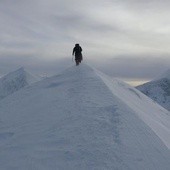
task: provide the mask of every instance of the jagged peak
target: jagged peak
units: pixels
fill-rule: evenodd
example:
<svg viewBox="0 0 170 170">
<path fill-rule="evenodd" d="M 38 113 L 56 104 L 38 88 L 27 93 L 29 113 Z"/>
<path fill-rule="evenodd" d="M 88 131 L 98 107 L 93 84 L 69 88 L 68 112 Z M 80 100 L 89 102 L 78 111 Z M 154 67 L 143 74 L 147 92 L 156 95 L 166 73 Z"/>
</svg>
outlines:
<svg viewBox="0 0 170 170">
<path fill-rule="evenodd" d="M 21 67 L 16 70 L 16 71 L 20 72 L 18 71 L 23 72 L 25 71 L 25 68 L 23 67 Z"/>
<path fill-rule="evenodd" d="M 35 76 L 31 74 L 27 71 L 26 70 L 24 67 L 21 67 L 17 69 L 18 70 L 12 71 L 10 72 L 1 78 L 1 81 L 8 81 L 13 80 L 17 77 L 21 77 L 27 81 L 28 83 L 29 84 L 37 81 L 41 79 L 40 78 Z"/>
<path fill-rule="evenodd" d="M 19 75 L 17 74 L 21 74 L 26 73 L 25 68 L 23 67 L 21 67 L 13 71 L 11 71 L 2 77 L 2 80 L 4 77 L 17 76 Z"/>
</svg>

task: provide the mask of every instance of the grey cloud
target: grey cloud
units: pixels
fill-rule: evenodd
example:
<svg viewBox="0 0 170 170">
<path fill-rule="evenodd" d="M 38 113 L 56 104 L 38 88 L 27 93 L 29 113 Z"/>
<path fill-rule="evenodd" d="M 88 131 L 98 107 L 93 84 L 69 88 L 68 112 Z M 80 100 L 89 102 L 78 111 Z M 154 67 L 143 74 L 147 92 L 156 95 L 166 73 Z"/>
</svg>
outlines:
<svg viewBox="0 0 170 170">
<path fill-rule="evenodd" d="M 53 72 L 57 63 L 65 58 L 70 57 L 73 45 L 78 42 L 83 46 L 83 53 L 87 60 L 91 58 L 100 65 L 100 68 L 111 74 L 110 70 L 114 70 L 113 76 L 132 77 L 149 78 L 153 77 L 155 72 L 161 71 L 161 65 L 166 68 L 169 67 L 166 63 L 170 61 L 163 55 L 170 55 L 169 43 L 170 43 L 169 19 L 170 12 L 169 7 L 170 1 L 150 0 L 151 1 L 143 0 L 85 0 L 47 0 L 17 0 L 13 1 L 9 0 L 0 0 L 0 18 L 1 22 L 0 29 L 0 64 L 1 68 L 14 68 L 20 65 L 28 66 L 32 69 L 38 68 L 40 71 L 47 70 Z M 109 62 L 101 63 L 97 60 L 104 58 L 108 58 Z M 152 56 L 150 60 L 144 56 L 149 55 L 153 56 L 155 53 L 158 56 L 156 60 Z M 67 62 L 62 62 L 63 68 L 65 67 Z M 116 55 L 121 55 L 118 59 L 114 59 Z M 128 57 L 134 55 L 136 57 Z M 137 62 L 141 60 L 144 62 Z"/>
<path fill-rule="evenodd" d="M 121 56 L 116 57 L 113 59 L 104 58 L 97 61 L 92 61 L 93 65 L 97 68 L 101 70 L 107 74 L 114 77 L 124 78 L 131 79 L 140 79 L 149 80 L 153 79 L 159 75 L 161 73 L 162 73 L 167 70 L 170 69 L 170 58 L 167 56 L 149 56 L 145 55 L 143 56 L 139 55 L 141 56 L 125 56 L 127 57 Z"/>
<path fill-rule="evenodd" d="M 170 2 L 169 0 L 160 1 L 162 0 L 148 0 L 150 1 L 146 0 L 127 0 L 122 3 L 124 3 L 130 7 L 134 7 L 135 9 L 139 9 L 140 7 L 144 8 L 142 7 L 152 7 L 152 10 L 154 7 L 161 8 L 159 7 L 164 7 L 166 8 L 168 4 L 169 6 Z"/>
<path fill-rule="evenodd" d="M 0 76 L 1 76 L 8 73 L 9 72 L 17 69 L 21 67 L 23 67 L 30 71 L 31 72 L 38 75 L 49 76 L 55 75 L 72 65 L 73 65 L 71 58 L 53 59 L 54 60 L 43 59 L 45 58 L 40 59 L 39 57 L 34 56 L 30 54 L 31 55 L 24 54 L 26 55 L 4 55 L 4 56 L 0 58 Z"/>
</svg>

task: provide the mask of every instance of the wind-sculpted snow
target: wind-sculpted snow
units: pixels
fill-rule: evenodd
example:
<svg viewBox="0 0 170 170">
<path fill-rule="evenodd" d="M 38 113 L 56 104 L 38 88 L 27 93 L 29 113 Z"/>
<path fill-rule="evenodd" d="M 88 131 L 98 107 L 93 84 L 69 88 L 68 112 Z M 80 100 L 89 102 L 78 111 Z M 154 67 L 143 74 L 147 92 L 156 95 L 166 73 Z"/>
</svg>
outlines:
<svg viewBox="0 0 170 170">
<path fill-rule="evenodd" d="M 154 102 L 139 91 L 125 83 L 119 80 L 112 80 L 108 77 L 102 74 L 103 73 L 98 73 L 109 88 L 112 92 L 115 95 L 132 109 L 139 117 L 140 118 L 156 133 L 169 149 L 170 149 L 170 112 L 166 110 Z"/>
<path fill-rule="evenodd" d="M 115 87 L 120 87 L 123 91 L 115 94 L 107 87 L 108 80 L 105 76 L 102 81 L 102 76 L 91 68 L 83 64 L 78 67 L 74 66 L 65 71 L 59 75 L 49 78 L 21 90 L 6 98 L 0 102 L 0 146 L 1 150 L 0 155 L 0 169 L 9 170 L 13 169 L 22 170 L 115 170 L 167 170 L 170 166 L 170 152 L 162 138 L 137 114 L 135 109 L 120 98 L 127 90 L 123 83 L 115 80 Z M 156 106 L 151 101 L 149 109 L 152 113 L 149 117 L 155 116 L 156 112 L 161 119 L 156 123 L 158 127 L 167 123 L 161 117 L 167 117 L 169 122 L 169 113 L 165 111 L 162 107 Z M 129 95 L 129 99 L 132 102 L 142 95 L 132 89 L 124 96 Z M 167 134 L 167 130 L 163 133 Z"/>
</svg>

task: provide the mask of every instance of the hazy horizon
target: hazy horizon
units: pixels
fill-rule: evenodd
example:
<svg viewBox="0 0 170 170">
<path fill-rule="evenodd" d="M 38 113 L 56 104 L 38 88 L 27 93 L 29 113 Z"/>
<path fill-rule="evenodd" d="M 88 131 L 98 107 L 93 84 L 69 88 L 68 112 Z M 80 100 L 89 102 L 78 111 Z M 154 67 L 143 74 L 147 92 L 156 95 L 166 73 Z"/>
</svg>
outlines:
<svg viewBox="0 0 170 170">
<path fill-rule="evenodd" d="M 131 80 L 144 81 L 153 79 L 159 74 L 170 68 L 170 1 L 152 0 L 148 1 L 144 0 L 85 0 L 72 0 L 68 1 L 64 0 L 32 0 L 28 1 L 24 0 L 17 0 L 13 1 L 7 0 L 0 1 L 0 19 L 1 23 L 0 28 L 0 75 L 3 75 L 22 66 L 32 71 L 37 74 L 53 75 L 59 71 L 63 70 L 72 64 L 72 50 L 75 43 L 79 43 L 83 49 L 84 60 L 88 63 L 102 70 L 113 77 L 117 77 L 126 80 Z"/>
</svg>

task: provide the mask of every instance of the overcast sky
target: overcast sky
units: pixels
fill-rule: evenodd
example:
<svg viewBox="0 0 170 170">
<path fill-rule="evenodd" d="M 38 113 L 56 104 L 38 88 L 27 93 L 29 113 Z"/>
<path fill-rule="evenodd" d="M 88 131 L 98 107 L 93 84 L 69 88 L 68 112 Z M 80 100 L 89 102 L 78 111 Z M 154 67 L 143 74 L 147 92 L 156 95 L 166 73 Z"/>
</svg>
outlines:
<svg viewBox="0 0 170 170">
<path fill-rule="evenodd" d="M 52 74 L 67 67 L 71 64 L 71 55 L 74 44 L 78 43 L 82 46 L 84 58 L 87 63 L 91 63 L 111 75 L 128 79 L 153 79 L 158 73 L 170 68 L 170 0 L 0 0 L 0 74 L 4 74 L 18 67 L 23 66 L 35 72 L 45 74 Z"/>
</svg>

